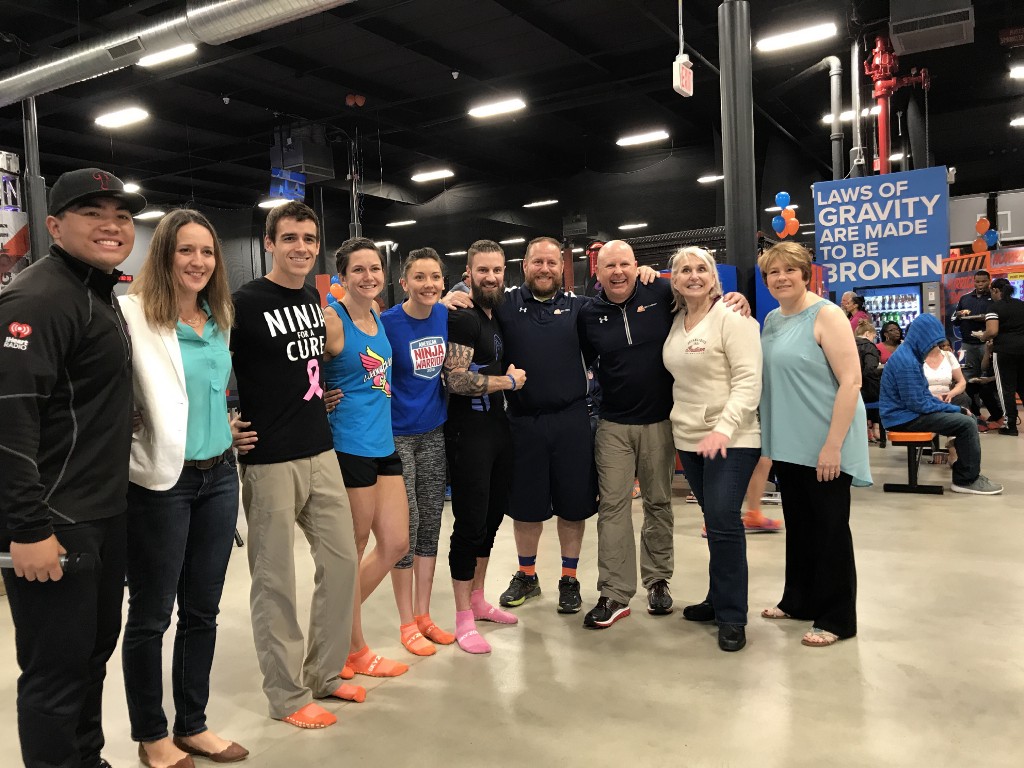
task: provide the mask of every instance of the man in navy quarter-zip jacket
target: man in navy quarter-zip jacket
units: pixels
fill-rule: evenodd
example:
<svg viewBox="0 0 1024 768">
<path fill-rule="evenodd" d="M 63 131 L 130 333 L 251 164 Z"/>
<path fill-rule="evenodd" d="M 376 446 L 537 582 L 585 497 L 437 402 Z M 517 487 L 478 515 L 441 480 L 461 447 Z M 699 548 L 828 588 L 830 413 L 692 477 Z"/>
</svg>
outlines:
<svg viewBox="0 0 1024 768">
<path fill-rule="evenodd" d="M 585 616 L 584 627 L 600 630 L 629 615 L 629 602 L 636 591 L 636 547 L 631 517 L 631 492 L 635 476 L 639 481 L 643 497 L 644 521 L 641 533 L 640 574 L 648 595 L 648 612 L 656 616 L 672 613 L 672 599 L 668 586 L 673 570 L 673 523 L 671 487 L 675 458 L 669 414 L 672 406 L 672 377 L 662 364 L 662 349 L 673 319 L 673 304 L 670 281 L 660 279 L 647 286 L 637 281 L 637 262 L 631 247 L 623 241 L 610 241 L 601 248 L 597 261 L 597 277 L 603 289 L 596 298 L 579 312 L 578 330 L 586 364 L 599 357 L 598 377 L 603 397 L 595 444 L 600 496 L 598 515 L 598 604 Z M 724 296 L 726 304 L 749 315 L 749 306 L 744 297 L 734 293 Z"/>
<path fill-rule="evenodd" d="M 112 292 L 120 274 L 116 269 L 131 252 L 135 238 L 133 216 L 147 204 L 141 195 L 125 192 L 119 178 L 93 167 L 62 174 L 51 191 L 46 227 L 55 242 L 48 255 L 24 270 L 0 296 L 0 396 L 4 401 L 4 428 L 0 434 L 0 549 L 10 552 L 14 568 L 3 573 L 14 623 L 19 676 L 17 707 L 22 756 L 25 766 L 103 767 L 101 704 L 106 663 L 115 647 L 120 630 L 126 555 L 125 514 L 132 427 L 132 347 Z M 66 552 L 89 555 L 93 568 L 64 577 L 58 556 Z"/>
</svg>

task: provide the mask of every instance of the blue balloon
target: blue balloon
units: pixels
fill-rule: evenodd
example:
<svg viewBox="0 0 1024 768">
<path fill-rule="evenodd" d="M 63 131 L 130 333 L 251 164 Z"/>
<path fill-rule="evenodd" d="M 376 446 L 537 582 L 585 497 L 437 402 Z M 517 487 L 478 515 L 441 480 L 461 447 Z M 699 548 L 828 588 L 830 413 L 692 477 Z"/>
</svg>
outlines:
<svg viewBox="0 0 1024 768">
<path fill-rule="evenodd" d="M 996 230 L 989 229 L 989 230 L 985 232 L 983 236 L 986 243 L 990 248 L 995 247 L 998 242 L 999 236 Z"/>
<path fill-rule="evenodd" d="M 775 203 L 779 208 L 783 209 L 789 206 L 791 201 L 791 197 L 789 193 L 784 191 L 781 191 L 776 194 L 775 199 Z"/>
<path fill-rule="evenodd" d="M 772 220 L 772 226 L 774 231 L 778 234 L 780 234 L 785 231 L 786 227 L 786 220 L 780 215 L 775 215 Z"/>
<path fill-rule="evenodd" d="M 337 274 L 332 274 L 330 279 L 330 283 L 333 284 L 340 284 L 340 279 Z"/>
</svg>

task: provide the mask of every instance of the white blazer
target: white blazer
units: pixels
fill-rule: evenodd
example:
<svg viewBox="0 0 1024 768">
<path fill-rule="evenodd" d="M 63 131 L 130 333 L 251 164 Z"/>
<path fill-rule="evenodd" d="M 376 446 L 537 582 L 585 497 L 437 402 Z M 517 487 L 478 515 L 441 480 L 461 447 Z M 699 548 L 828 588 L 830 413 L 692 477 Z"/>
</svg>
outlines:
<svg viewBox="0 0 1024 768">
<path fill-rule="evenodd" d="M 153 328 L 146 320 L 140 298 L 134 294 L 119 297 L 120 306 L 129 330 L 133 349 L 133 381 L 135 409 L 141 412 L 144 427 L 133 434 L 129 474 L 131 482 L 154 491 L 168 490 L 176 484 L 183 467 L 187 434 L 188 402 L 182 358 L 175 328 Z M 229 330 L 223 330 L 225 341 L 229 341 Z"/>
</svg>

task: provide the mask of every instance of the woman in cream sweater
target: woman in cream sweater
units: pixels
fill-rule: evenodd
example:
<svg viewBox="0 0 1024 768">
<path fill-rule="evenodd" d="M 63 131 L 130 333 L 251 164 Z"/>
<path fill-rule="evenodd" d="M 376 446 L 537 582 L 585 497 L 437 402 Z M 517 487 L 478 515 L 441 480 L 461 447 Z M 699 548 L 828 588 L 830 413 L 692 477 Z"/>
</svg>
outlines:
<svg viewBox="0 0 1024 768">
<path fill-rule="evenodd" d="M 719 648 L 730 652 L 744 648 L 747 617 L 747 567 L 745 533 L 740 511 L 745 491 L 761 453 L 757 409 L 761 392 L 761 352 L 758 323 L 753 319 L 731 311 L 720 301 L 722 289 L 713 257 L 701 248 L 684 247 L 671 259 L 671 285 L 678 311 L 663 349 L 664 364 L 674 378 L 671 420 L 675 445 L 687 478 L 704 513 L 710 553 L 710 587 L 704 602 L 684 608 L 684 618 L 694 621 L 717 621 Z"/>
</svg>

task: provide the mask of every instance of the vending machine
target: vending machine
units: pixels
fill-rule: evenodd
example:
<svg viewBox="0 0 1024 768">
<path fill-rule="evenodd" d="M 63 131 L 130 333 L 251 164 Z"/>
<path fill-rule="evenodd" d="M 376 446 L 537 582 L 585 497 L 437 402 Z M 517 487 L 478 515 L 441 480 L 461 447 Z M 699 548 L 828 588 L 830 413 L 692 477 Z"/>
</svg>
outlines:
<svg viewBox="0 0 1024 768">
<path fill-rule="evenodd" d="M 904 333 L 908 325 L 922 312 L 922 301 L 921 284 L 916 285 L 888 286 L 873 288 L 868 287 L 854 289 L 855 293 L 863 297 L 865 301 L 864 309 L 869 315 L 877 330 L 881 330 L 882 325 L 888 322 L 897 322 Z"/>
</svg>

